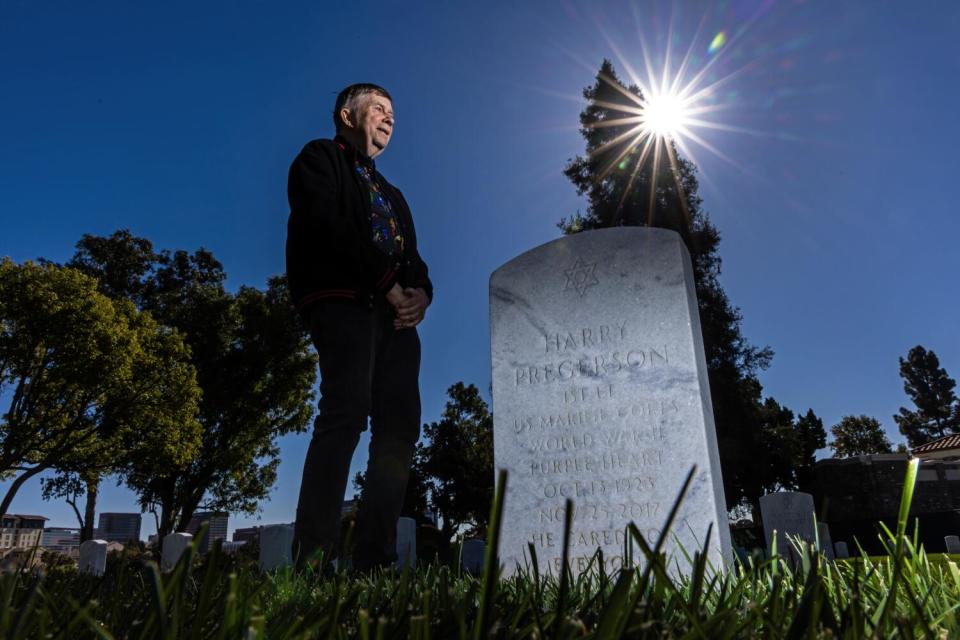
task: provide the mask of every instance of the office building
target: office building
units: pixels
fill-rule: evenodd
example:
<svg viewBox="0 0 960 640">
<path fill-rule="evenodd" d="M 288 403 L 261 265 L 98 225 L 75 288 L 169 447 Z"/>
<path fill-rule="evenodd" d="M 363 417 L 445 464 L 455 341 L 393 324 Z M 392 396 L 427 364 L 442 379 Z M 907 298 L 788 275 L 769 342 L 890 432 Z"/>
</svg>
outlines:
<svg viewBox="0 0 960 640">
<path fill-rule="evenodd" d="M 14 514 L 4 514 L 0 526 L 0 549 L 31 549 L 40 545 L 44 526 L 47 518 L 41 516 Z"/>
<path fill-rule="evenodd" d="M 209 524 L 207 535 L 202 539 L 198 548 L 199 553 L 203 554 L 209 551 L 216 540 L 227 540 L 228 518 L 228 514 L 219 512 L 213 512 L 205 511 L 203 512 L 196 512 L 190 521 L 187 527 L 187 533 L 196 536 L 202 524 L 207 523 Z"/>
<path fill-rule="evenodd" d="M 80 530 L 76 528 L 48 527 L 43 529 L 40 546 L 48 550 L 64 553 L 69 553 L 73 550 L 79 548 L 80 540 Z"/>
<path fill-rule="evenodd" d="M 99 517 L 98 526 L 94 534 L 94 538 L 104 540 L 108 542 L 117 542 L 125 544 L 139 541 L 142 517 L 140 513 L 101 513 Z"/>
</svg>

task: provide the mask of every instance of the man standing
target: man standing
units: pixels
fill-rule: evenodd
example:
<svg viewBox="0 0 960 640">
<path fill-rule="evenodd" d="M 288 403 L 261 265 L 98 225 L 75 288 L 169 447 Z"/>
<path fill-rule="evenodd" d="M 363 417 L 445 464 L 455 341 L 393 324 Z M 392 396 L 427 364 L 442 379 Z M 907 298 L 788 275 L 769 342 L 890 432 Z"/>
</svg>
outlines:
<svg viewBox="0 0 960 640">
<path fill-rule="evenodd" d="M 326 563 L 337 553 L 342 504 L 352 455 L 369 416 L 371 433 L 364 502 L 358 518 L 353 565 L 361 571 L 396 561 L 396 529 L 420 426 L 419 368 L 420 344 L 416 329 L 433 297 L 427 267 L 419 255 L 411 212 L 402 194 L 377 171 L 374 161 L 387 147 L 394 129 L 392 99 L 386 90 L 374 84 L 354 84 L 338 94 L 333 115 L 337 134 L 334 139 L 310 141 L 291 164 L 288 183 L 290 211 L 286 249 L 287 272 L 292 298 L 309 327 L 318 355 L 321 376 L 319 412 L 306 456 L 295 524 L 294 553 L 300 567 L 322 551 Z"/>
</svg>

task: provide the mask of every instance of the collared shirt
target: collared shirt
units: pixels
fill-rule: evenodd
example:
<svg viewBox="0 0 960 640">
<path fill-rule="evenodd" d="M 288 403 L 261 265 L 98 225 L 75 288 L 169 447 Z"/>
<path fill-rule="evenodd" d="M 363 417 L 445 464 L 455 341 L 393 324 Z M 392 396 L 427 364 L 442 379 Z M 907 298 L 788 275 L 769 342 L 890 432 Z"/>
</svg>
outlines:
<svg viewBox="0 0 960 640">
<path fill-rule="evenodd" d="M 358 152 L 355 170 L 368 191 L 370 200 L 370 219 L 373 243 L 382 251 L 389 256 L 401 256 L 404 251 L 404 242 L 403 231 L 389 199 L 385 194 L 377 178 L 377 174 L 373 160 Z"/>
</svg>

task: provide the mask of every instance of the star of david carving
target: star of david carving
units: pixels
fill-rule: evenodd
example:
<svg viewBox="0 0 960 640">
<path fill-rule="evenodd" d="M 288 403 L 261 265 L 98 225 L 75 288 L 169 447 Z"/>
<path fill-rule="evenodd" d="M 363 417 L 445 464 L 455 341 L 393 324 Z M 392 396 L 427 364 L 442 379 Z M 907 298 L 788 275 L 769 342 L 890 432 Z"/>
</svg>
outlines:
<svg viewBox="0 0 960 640">
<path fill-rule="evenodd" d="M 585 263 L 582 258 L 578 258 L 571 269 L 565 270 L 566 280 L 564 291 L 576 290 L 582 298 L 588 288 L 599 283 L 595 275 L 595 271 L 597 266 L 596 262 L 589 264 Z"/>
</svg>

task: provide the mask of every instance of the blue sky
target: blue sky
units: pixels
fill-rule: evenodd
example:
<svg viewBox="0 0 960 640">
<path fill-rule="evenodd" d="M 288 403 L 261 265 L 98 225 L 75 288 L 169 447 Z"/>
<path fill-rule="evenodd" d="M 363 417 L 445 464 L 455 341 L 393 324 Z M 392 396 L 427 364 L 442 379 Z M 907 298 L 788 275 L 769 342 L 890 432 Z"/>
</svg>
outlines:
<svg viewBox="0 0 960 640">
<path fill-rule="evenodd" d="M 286 215 L 285 182 L 288 164 L 306 140 L 331 135 L 330 109 L 338 89 L 355 81 L 375 81 L 392 91 L 397 119 L 395 137 L 377 165 L 410 201 L 437 295 L 421 330 L 424 352 L 421 380 L 424 422 L 438 419 L 450 383 L 475 382 L 486 394 L 490 380 L 487 279 L 497 266 L 528 249 L 557 237 L 556 221 L 586 206 L 561 173 L 566 161 L 584 149 L 577 127 L 583 89 L 607 56 L 624 78 L 628 64 L 642 73 L 644 44 L 658 69 L 669 41 L 676 56 L 692 46 L 694 72 L 714 58 L 706 83 L 726 78 L 714 96 L 728 107 L 710 119 L 744 131 L 697 130 L 724 158 L 694 143 L 705 209 L 722 232 L 723 286 L 743 312 L 745 336 L 776 351 L 772 367 L 761 376 L 767 393 L 798 412 L 811 408 L 830 426 L 847 414 L 865 413 L 881 420 L 894 443 L 902 440 L 891 417 L 906 402 L 896 360 L 917 343 L 935 350 L 950 374 L 960 376 L 960 349 L 956 337 L 959 223 L 952 188 L 957 168 L 960 59 L 960 5 L 952 2 L 863 2 L 726 0 L 718 2 L 330 3 L 43 3 L 9 0 L 0 5 L 0 256 L 67 260 L 82 233 L 107 234 L 124 227 L 164 248 L 210 248 L 226 267 L 230 286 L 259 285 L 282 270 Z M 232 517 L 230 527 L 292 520 L 307 434 L 283 439 L 280 479 L 259 518 Z M 41 501 L 37 482 L 20 491 L 11 511 L 47 514 L 51 525 L 73 526 L 69 506 Z M 135 497 L 121 488 L 106 487 L 100 511 L 133 511 Z M 722 30 L 728 43 L 711 56 L 707 45 Z M 365 439 L 353 464 L 365 461 Z"/>
</svg>

